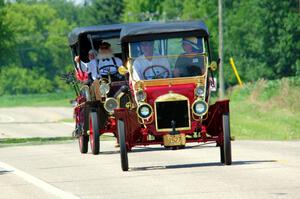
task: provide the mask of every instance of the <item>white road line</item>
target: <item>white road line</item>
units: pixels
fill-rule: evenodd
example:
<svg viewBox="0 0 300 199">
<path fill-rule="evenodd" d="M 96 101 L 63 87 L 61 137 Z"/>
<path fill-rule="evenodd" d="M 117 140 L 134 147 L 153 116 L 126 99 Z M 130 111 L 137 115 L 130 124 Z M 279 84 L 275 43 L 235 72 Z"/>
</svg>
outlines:
<svg viewBox="0 0 300 199">
<path fill-rule="evenodd" d="M 60 198 L 67 199 L 80 199 L 79 197 L 72 194 L 73 193 L 66 192 L 52 185 L 33 176 L 7 164 L 2 162 L 0 162 L 0 167 L 4 169 L 12 172 L 26 181 L 42 189 L 47 192 L 56 196 Z"/>
<path fill-rule="evenodd" d="M 75 127 L 75 124 L 73 123 L 67 122 L 63 122 L 63 124 L 70 126 Z"/>
<path fill-rule="evenodd" d="M 0 122 L 12 122 L 16 120 L 13 118 L 13 117 L 5 115 L 0 115 Z"/>
</svg>

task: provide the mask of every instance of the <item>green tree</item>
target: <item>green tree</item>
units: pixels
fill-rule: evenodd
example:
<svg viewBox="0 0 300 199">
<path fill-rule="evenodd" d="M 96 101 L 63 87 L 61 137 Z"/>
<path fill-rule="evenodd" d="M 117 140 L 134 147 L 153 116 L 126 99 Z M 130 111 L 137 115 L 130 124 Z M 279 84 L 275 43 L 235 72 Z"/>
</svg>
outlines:
<svg viewBox="0 0 300 199">
<path fill-rule="evenodd" d="M 10 51 L 8 46 L 8 42 L 10 41 L 11 38 L 10 35 L 9 31 L 10 32 L 7 26 L 4 22 L 5 14 L 5 4 L 4 0 L 0 0 L 0 56 L 0 66 L 2 66 L 9 62 L 8 56 Z"/>
<path fill-rule="evenodd" d="M 89 17 L 94 17 L 92 16 L 86 16 L 85 10 L 86 10 L 84 6 L 80 5 L 75 5 L 73 1 L 65 0 L 39 0 L 38 3 L 42 4 L 46 4 L 48 5 L 55 10 L 59 19 L 63 19 L 67 21 L 70 24 L 75 24 L 78 26 L 85 26 L 86 19 Z"/>
<path fill-rule="evenodd" d="M 293 6 L 291 2 L 287 1 L 255 0 L 251 1 L 234 1 L 231 7 L 226 10 L 225 27 L 225 58 L 227 62 L 230 56 L 234 57 L 243 80 L 250 81 L 260 78 L 264 78 L 271 79 L 294 75 L 299 73 L 299 51 L 299 14 L 291 10 Z M 225 70 L 225 77 L 231 77 L 229 82 L 236 82 L 228 65 L 227 70 Z"/>
<path fill-rule="evenodd" d="M 259 2 L 259 6 L 265 9 L 265 15 L 261 18 L 262 22 L 265 26 L 264 37 L 264 42 L 269 48 L 264 48 L 263 55 L 266 61 L 267 66 L 271 68 L 275 75 L 270 78 L 278 78 L 284 76 L 288 76 L 295 75 L 296 73 L 300 74 L 300 68 L 299 63 L 300 59 L 298 55 L 300 54 L 300 38 L 299 13 L 294 12 L 291 8 L 294 8 L 294 1 L 277 1 L 265 0 Z"/>
<path fill-rule="evenodd" d="M 51 83 L 52 82 L 45 78 L 44 71 L 38 68 L 33 70 L 15 66 L 16 65 L 11 65 L 6 67 L 2 67 L 0 70 L 0 95 L 7 94 L 13 94 L 36 93 L 46 93 L 51 91 L 54 89 L 53 88 Z"/>
<path fill-rule="evenodd" d="M 183 13 L 183 11 L 184 1 L 178 0 L 164 0 L 162 4 L 163 12 L 163 18 L 165 18 L 167 20 L 176 20 L 180 19 Z"/>
<path fill-rule="evenodd" d="M 13 31 L 12 37 L 14 38 L 13 42 L 10 42 L 10 48 L 15 50 L 11 55 L 14 59 L 14 64 L 30 68 L 37 67 L 48 68 L 50 78 L 63 68 L 64 69 L 66 64 L 72 61 L 65 59 L 59 59 L 56 57 L 65 57 L 68 53 L 69 55 L 66 36 L 72 27 L 63 19 L 58 19 L 58 16 L 55 10 L 46 4 L 32 4 L 32 5 L 21 3 L 14 3 L 6 6 L 6 14 L 3 22 L 8 26 L 9 29 Z"/>
<path fill-rule="evenodd" d="M 107 24 L 121 23 L 121 18 L 123 7 L 123 1 L 121 0 L 91 0 L 89 4 L 85 7 L 85 13 L 86 11 L 85 17 L 87 18 L 82 20 L 87 22 L 84 23 L 88 25 Z"/>
<path fill-rule="evenodd" d="M 158 0 L 124 0 L 124 3 L 125 7 L 123 13 L 123 21 L 126 22 L 136 22 L 140 21 L 157 20 L 162 19 L 162 2 L 164 1 Z"/>
</svg>

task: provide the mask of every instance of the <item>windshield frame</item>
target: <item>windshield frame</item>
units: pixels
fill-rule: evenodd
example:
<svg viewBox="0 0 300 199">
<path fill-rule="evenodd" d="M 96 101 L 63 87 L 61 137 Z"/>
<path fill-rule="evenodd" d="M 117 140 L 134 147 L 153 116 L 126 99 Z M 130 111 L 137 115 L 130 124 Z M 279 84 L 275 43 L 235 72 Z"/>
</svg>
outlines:
<svg viewBox="0 0 300 199">
<path fill-rule="evenodd" d="M 158 41 L 162 44 L 169 41 L 169 40 L 176 39 L 180 39 L 184 38 L 184 36 L 176 35 L 176 37 L 172 36 L 168 37 L 167 38 L 165 34 L 163 37 L 150 40 L 145 39 L 136 41 L 126 42 L 125 45 L 123 43 L 123 48 L 127 49 L 127 53 L 125 53 L 126 59 L 126 66 L 129 72 L 130 79 L 135 82 L 142 81 L 158 81 L 164 79 L 173 80 L 185 78 L 192 79 L 201 77 L 202 78 L 206 76 L 207 76 L 208 70 L 208 66 L 210 59 L 210 50 L 209 45 L 208 38 L 205 37 L 200 35 L 193 35 L 194 37 L 201 38 L 202 40 L 202 52 L 196 54 L 203 56 L 204 64 L 203 62 L 204 70 L 204 71 L 202 75 L 185 76 L 180 77 L 175 77 L 172 75 L 168 77 L 164 78 L 152 79 L 134 79 L 133 74 L 134 70 L 133 63 L 133 59 L 136 59 L 137 57 L 133 58 L 132 55 L 132 44 L 137 43 L 139 43 L 145 41 Z M 165 55 L 166 50 L 162 50 L 160 53 L 159 57 L 163 57 L 167 58 L 174 57 L 178 57 L 175 59 L 179 59 L 177 58 L 182 54 L 175 54 Z M 169 70 L 172 74 L 173 69 Z M 164 47 L 168 47 L 168 45 L 166 46 L 162 46 Z M 159 56 L 155 56 L 153 57 L 157 57 Z M 150 35 L 149 38 L 151 38 Z"/>
</svg>

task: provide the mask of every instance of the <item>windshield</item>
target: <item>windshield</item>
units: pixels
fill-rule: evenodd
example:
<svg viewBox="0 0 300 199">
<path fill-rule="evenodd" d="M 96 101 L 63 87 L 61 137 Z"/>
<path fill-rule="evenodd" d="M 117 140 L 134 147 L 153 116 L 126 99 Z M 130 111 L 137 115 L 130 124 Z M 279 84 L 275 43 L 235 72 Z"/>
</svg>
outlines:
<svg viewBox="0 0 300 199">
<path fill-rule="evenodd" d="M 199 37 L 188 37 L 186 38 L 175 38 L 156 40 L 148 41 L 144 41 L 129 43 L 129 62 L 131 69 L 131 76 L 135 81 L 142 80 L 185 77 L 200 76 L 205 74 L 206 70 L 207 57 L 205 51 L 204 39 Z"/>
</svg>

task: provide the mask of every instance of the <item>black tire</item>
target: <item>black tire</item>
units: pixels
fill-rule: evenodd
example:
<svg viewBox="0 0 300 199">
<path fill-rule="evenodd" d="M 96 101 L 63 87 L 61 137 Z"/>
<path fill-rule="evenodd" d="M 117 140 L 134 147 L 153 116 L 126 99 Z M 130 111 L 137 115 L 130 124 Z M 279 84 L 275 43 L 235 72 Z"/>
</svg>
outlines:
<svg viewBox="0 0 300 199">
<path fill-rule="evenodd" d="M 225 162 L 224 153 L 224 147 L 222 146 L 220 146 L 220 159 L 222 164 L 226 163 Z"/>
<path fill-rule="evenodd" d="M 128 157 L 127 153 L 126 140 L 125 125 L 123 121 L 119 120 L 117 122 L 118 133 L 119 139 L 120 151 L 121 163 L 121 167 L 123 171 L 128 171 L 129 168 L 128 163 Z"/>
<path fill-rule="evenodd" d="M 223 145 L 220 146 L 221 162 L 225 164 L 226 165 L 231 165 L 232 163 L 231 143 L 230 134 L 230 126 L 229 113 L 225 113 L 227 114 L 223 114 L 222 118 L 223 132 Z"/>
<path fill-rule="evenodd" d="M 88 135 L 80 135 L 78 139 L 79 141 L 79 148 L 81 153 L 84 154 L 88 152 L 88 143 L 89 139 Z"/>
<path fill-rule="evenodd" d="M 89 115 L 90 129 L 90 143 L 92 154 L 96 155 L 99 154 L 100 148 L 100 139 L 99 128 L 97 112 L 95 111 L 91 111 Z"/>
</svg>

